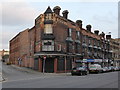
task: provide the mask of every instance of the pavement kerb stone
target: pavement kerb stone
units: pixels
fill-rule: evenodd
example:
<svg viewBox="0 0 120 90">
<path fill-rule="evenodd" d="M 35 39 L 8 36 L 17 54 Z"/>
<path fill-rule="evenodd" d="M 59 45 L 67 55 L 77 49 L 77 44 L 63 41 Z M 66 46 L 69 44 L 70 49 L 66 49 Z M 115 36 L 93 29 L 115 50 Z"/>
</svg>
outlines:
<svg viewBox="0 0 120 90">
<path fill-rule="evenodd" d="M 20 67 L 15 65 L 11 65 L 12 67 L 18 70 L 28 72 L 33 73 L 34 72 L 38 72 L 31 69 L 24 67 Z"/>
<path fill-rule="evenodd" d="M 0 82 L 5 81 L 5 80 L 2 74 L 0 72 Z"/>
</svg>

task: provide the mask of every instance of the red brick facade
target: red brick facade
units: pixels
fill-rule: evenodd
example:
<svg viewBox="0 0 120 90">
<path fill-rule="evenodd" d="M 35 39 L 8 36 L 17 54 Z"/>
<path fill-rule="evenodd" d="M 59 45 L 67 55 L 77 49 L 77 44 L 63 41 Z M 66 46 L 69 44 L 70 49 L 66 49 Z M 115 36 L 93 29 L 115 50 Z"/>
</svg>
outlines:
<svg viewBox="0 0 120 90">
<path fill-rule="evenodd" d="M 21 32 L 17 35 L 11 40 L 10 41 L 10 62 L 17 65 L 28 67 L 28 60 L 27 62 L 28 58 L 27 60 L 29 52 L 29 48 L 28 33 L 28 29 L 25 30 Z"/>
<path fill-rule="evenodd" d="M 18 66 L 18 58 L 20 57 L 22 60 L 22 66 L 29 67 L 37 70 L 41 72 L 43 71 L 43 57 L 45 56 L 47 57 L 45 61 L 45 72 L 63 72 L 70 71 L 76 64 L 77 66 L 76 60 L 82 61 L 79 64 L 80 66 L 83 59 L 100 59 L 103 61 L 99 63 L 103 64 L 101 65 L 106 65 L 106 63 L 110 64 L 110 63 L 103 60 L 110 59 L 111 59 L 111 54 L 112 54 L 109 49 L 111 48 L 109 41 L 105 38 L 105 34 L 103 33 L 99 34 L 99 30 L 95 30 L 94 34 L 91 30 L 92 26 L 87 24 L 86 29 L 82 28 L 82 22 L 81 20 L 77 20 L 76 22 L 71 21 L 68 17 L 68 13 L 69 13 L 67 10 L 63 11 L 63 16 L 59 15 L 61 8 L 57 5 L 52 11 L 50 7 L 48 7 L 44 14 L 39 15 L 35 20 L 35 26 L 32 28 L 19 33 L 19 34 L 10 41 L 10 59 L 13 64 L 17 64 Z"/>
</svg>

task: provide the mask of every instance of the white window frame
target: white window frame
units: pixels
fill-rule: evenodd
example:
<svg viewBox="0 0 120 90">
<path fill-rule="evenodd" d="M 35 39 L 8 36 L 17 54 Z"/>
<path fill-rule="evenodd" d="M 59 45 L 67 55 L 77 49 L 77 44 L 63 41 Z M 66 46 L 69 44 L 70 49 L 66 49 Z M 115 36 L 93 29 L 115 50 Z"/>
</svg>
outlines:
<svg viewBox="0 0 120 90">
<path fill-rule="evenodd" d="M 42 43 L 42 51 L 54 51 L 54 41 L 52 40 L 43 40 Z M 44 45 L 45 42 L 49 42 L 48 41 L 52 43 L 51 45 Z"/>
</svg>

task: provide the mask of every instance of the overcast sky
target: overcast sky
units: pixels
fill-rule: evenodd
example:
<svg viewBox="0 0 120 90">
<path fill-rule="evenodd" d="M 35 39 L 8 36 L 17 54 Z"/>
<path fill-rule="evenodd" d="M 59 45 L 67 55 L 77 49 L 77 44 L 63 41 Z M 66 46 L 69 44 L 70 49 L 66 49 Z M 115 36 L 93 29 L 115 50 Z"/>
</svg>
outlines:
<svg viewBox="0 0 120 90">
<path fill-rule="evenodd" d="M 2 29 L 2 33 L 0 33 L 0 36 L 2 36 L 2 45 L 1 49 L 9 49 L 9 40 L 15 36 L 18 33 L 26 29 L 26 28 L 30 28 L 34 25 L 34 21 L 36 17 L 42 13 L 44 13 L 47 7 L 50 6 L 52 10 L 54 7 L 55 6 L 60 6 L 61 8 L 61 14 L 62 16 L 62 11 L 67 9 L 69 11 L 68 18 L 74 21 L 78 20 L 78 19 L 83 21 L 83 27 L 85 28 L 87 24 L 91 24 L 92 26 L 92 31 L 96 30 L 100 30 L 100 32 L 104 31 L 107 35 L 110 31 L 113 39 L 118 37 L 118 2 L 33 2 L 33 1 L 31 2 L 27 0 L 22 0 L 22 2 L 18 2 L 20 1 L 18 0 L 15 2 L 5 2 L 0 5 L 0 12 L 2 16 L 2 18 L 0 17 L 2 19 L 2 23 L 0 25 L 0 29 Z M 1 47 L 1 42 L 0 45 Z"/>
</svg>

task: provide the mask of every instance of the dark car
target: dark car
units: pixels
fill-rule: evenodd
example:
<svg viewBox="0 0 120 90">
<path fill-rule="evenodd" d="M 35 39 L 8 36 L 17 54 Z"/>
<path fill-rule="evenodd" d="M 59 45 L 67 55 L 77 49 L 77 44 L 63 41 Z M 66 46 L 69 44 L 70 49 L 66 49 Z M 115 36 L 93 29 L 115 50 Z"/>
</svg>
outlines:
<svg viewBox="0 0 120 90">
<path fill-rule="evenodd" d="M 87 75 L 88 73 L 88 71 L 86 67 L 74 67 L 71 72 L 71 75 Z"/>
</svg>

